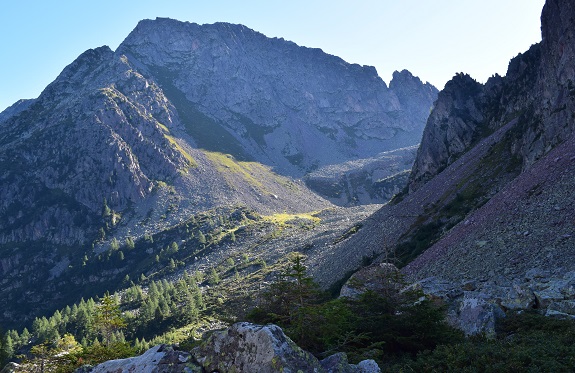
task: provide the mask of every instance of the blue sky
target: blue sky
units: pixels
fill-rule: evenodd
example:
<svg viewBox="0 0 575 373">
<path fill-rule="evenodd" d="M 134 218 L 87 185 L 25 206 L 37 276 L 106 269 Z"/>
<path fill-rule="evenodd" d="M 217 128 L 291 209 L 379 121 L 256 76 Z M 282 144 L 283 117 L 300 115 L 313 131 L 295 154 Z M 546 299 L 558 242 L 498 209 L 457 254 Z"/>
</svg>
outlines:
<svg viewBox="0 0 575 373">
<path fill-rule="evenodd" d="M 203 24 L 221 21 L 243 24 L 270 37 L 282 37 L 304 46 L 320 48 L 349 62 L 375 66 L 380 76 L 388 83 L 394 70 L 408 69 L 424 81 L 428 81 L 440 89 L 456 72 L 465 72 L 483 83 L 493 73 L 505 74 L 509 59 L 540 40 L 540 14 L 545 0 L 359 0 L 355 1 L 329 0 L 258 1 L 254 0 L 139 0 L 101 0 L 97 1 L 67 0 L 33 0 L 5 1 L 0 1 L 0 111 L 21 98 L 36 98 L 45 86 L 55 79 L 62 69 L 87 49 L 105 45 L 115 49 L 136 25 L 139 20 L 147 18 L 166 17 Z"/>
</svg>

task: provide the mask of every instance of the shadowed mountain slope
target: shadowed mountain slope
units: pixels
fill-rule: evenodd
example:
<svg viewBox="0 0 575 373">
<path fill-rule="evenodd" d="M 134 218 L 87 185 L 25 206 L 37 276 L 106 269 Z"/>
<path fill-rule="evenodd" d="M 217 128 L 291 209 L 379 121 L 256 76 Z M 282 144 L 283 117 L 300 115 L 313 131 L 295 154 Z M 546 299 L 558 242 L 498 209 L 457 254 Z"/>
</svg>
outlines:
<svg viewBox="0 0 575 373">
<path fill-rule="evenodd" d="M 575 269 L 573 261 L 567 260 L 572 254 L 574 226 L 569 215 L 574 209 L 572 194 L 574 180 L 573 165 L 574 159 L 572 138 L 575 125 L 575 98 L 573 82 L 575 78 L 575 50 L 572 42 L 575 32 L 575 6 L 568 1 L 552 0 L 546 3 L 542 13 L 542 42 L 511 60 L 506 77 L 494 76 L 483 86 L 464 74 L 457 74 L 439 94 L 434 109 L 429 117 L 406 190 L 364 222 L 358 233 L 336 246 L 326 256 L 326 266 L 337 266 L 343 274 L 361 264 L 363 258 L 375 257 L 404 265 L 419 257 L 404 270 L 413 278 L 436 276 L 458 279 L 469 278 L 491 280 L 505 275 L 510 281 L 521 278 L 528 270 L 535 269 L 543 273 L 558 275 Z M 337 280 L 327 273 L 324 282 L 329 283 Z"/>
</svg>

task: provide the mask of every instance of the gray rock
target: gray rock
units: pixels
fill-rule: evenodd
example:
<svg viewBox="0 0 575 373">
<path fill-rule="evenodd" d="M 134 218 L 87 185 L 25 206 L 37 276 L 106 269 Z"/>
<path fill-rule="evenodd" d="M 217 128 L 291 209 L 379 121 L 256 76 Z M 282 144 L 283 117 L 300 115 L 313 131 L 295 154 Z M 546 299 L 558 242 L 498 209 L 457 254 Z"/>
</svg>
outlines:
<svg viewBox="0 0 575 373">
<path fill-rule="evenodd" d="M 349 364 L 346 354 L 341 352 L 332 355 L 320 361 L 321 365 L 326 372 L 331 373 L 353 373 L 357 371 Z"/>
<path fill-rule="evenodd" d="M 355 368 L 356 368 L 355 372 L 358 373 L 378 373 L 382 372 L 378 365 L 374 360 L 368 359 L 370 360 L 364 360 L 357 364 Z"/>
<path fill-rule="evenodd" d="M 262 326 L 244 322 L 235 324 L 228 329 L 214 332 L 198 347 L 193 350 L 192 354 L 205 370 L 210 371 L 216 370 L 222 373 L 227 372 L 252 372 L 269 373 L 281 371 L 288 373 L 303 372 L 322 372 L 323 368 L 320 363 L 314 356 L 298 347 L 295 343 L 288 338 L 278 326 L 272 325 Z"/>
<path fill-rule="evenodd" d="M 247 372 L 270 373 L 275 372 L 294 373 L 299 372 L 322 373 L 333 373 L 378 372 L 378 365 L 372 361 L 366 361 L 355 366 L 348 363 L 346 354 L 341 353 L 335 354 L 321 361 L 308 352 L 304 351 L 288 338 L 278 326 L 272 325 L 262 326 L 244 322 L 234 324 L 228 329 L 214 332 L 198 347 L 193 350 L 192 354 L 202 367 L 207 371 L 217 371 L 221 373 L 232 372 Z"/>
<path fill-rule="evenodd" d="M 554 315 L 558 313 L 572 317 L 575 317 L 575 300 L 563 300 L 559 301 L 553 302 L 547 307 L 546 316 Z"/>
<path fill-rule="evenodd" d="M 491 303 L 490 298 L 487 294 L 476 292 L 465 292 L 462 300 L 456 314 L 452 315 L 448 321 L 461 330 L 467 335 L 474 335 L 483 334 L 490 338 L 495 337 L 495 324 L 497 319 L 505 316 L 504 312 L 495 304 Z"/>
<path fill-rule="evenodd" d="M 166 345 L 158 345 L 150 349 L 140 356 L 124 359 L 113 360 L 102 363 L 88 370 L 83 370 L 80 372 L 101 373 L 107 373 L 111 372 L 118 373 L 175 373 L 186 372 L 184 373 L 201 372 L 201 367 L 195 364 L 191 359 L 190 353 L 175 350 L 171 347 Z"/>
<path fill-rule="evenodd" d="M 557 283 L 553 283 L 552 286 L 547 287 L 542 289 L 536 290 L 533 291 L 537 301 L 537 307 L 540 308 L 545 309 L 555 302 L 564 300 L 564 296 L 561 291 L 561 287 Z"/>
<path fill-rule="evenodd" d="M 525 286 L 514 284 L 510 289 L 505 296 L 501 301 L 501 306 L 507 309 L 514 310 L 520 310 L 529 309 L 533 307 L 536 303 L 536 298 L 532 290 Z"/>
</svg>

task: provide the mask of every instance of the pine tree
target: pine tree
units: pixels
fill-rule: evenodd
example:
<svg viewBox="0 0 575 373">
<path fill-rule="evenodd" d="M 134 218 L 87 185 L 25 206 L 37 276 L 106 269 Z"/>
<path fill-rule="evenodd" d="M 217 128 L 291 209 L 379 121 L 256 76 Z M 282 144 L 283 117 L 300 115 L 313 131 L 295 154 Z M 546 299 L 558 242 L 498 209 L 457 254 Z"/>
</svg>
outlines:
<svg viewBox="0 0 575 373">
<path fill-rule="evenodd" d="M 200 231 L 199 231 L 197 236 L 198 240 L 199 243 L 202 244 L 206 244 L 206 238 L 204 234 Z"/>
<path fill-rule="evenodd" d="M 126 246 L 128 250 L 131 250 L 135 248 L 135 243 L 132 237 L 130 236 L 129 235 L 126 239 Z"/>
<path fill-rule="evenodd" d="M 220 283 L 220 278 L 215 268 L 212 267 L 210 274 L 209 281 L 210 284 L 212 285 L 216 285 Z"/>
<path fill-rule="evenodd" d="M 122 315 L 119 307 L 115 298 L 106 293 L 104 297 L 96 308 L 94 319 L 94 326 L 96 330 L 102 337 L 105 345 L 109 346 L 112 339 L 112 335 L 126 326 L 126 323 Z"/>
<path fill-rule="evenodd" d="M 175 262 L 173 258 L 171 258 L 169 262 L 168 268 L 170 272 L 173 272 L 177 267 Z"/>
<path fill-rule="evenodd" d="M 298 254 L 291 259 L 289 267 L 282 273 L 280 274 L 275 282 L 271 284 L 269 290 L 264 293 L 264 298 L 258 312 L 261 318 L 260 322 L 275 322 L 287 328 L 295 342 L 299 344 L 304 341 L 307 328 L 311 328 L 309 315 L 312 311 L 313 306 L 320 302 L 320 294 L 317 284 L 314 283 L 312 278 L 307 275 L 306 268 L 303 264 L 303 256 Z"/>
<path fill-rule="evenodd" d="M 2 344 L 2 349 L 3 355 L 9 358 L 14 354 L 14 343 L 10 335 L 6 334 L 4 338 L 4 340 Z"/>
</svg>

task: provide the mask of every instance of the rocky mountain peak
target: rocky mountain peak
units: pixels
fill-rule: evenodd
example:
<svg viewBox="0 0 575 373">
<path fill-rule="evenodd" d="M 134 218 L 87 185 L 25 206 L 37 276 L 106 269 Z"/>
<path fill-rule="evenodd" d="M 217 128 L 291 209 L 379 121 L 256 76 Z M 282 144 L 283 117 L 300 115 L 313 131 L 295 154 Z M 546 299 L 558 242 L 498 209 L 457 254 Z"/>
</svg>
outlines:
<svg viewBox="0 0 575 373">
<path fill-rule="evenodd" d="M 484 116 L 481 112 L 482 86 L 468 75 L 460 73 L 447 83 L 444 88 L 439 94 L 432 113 L 429 118 L 423 133 L 422 141 L 413 167 L 409 185 L 411 192 L 415 190 L 443 169 L 469 148 L 473 141 L 477 139 Z"/>
<path fill-rule="evenodd" d="M 239 159 L 259 160 L 287 174 L 300 176 L 321 166 L 374 156 L 383 151 L 416 144 L 436 92 L 416 79 L 410 80 L 407 71 L 403 81 L 409 82 L 409 88 L 402 89 L 403 82 L 396 82 L 394 90 L 389 89 L 373 67 L 347 63 L 338 57 L 327 54 L 319 49 L 301 47 L 292 42 L 277 38 L 269 38 L 244 26 L 224 23 L 201 25 L 165 19 L 143 20 L 121 45 L 116 53 L 124 54 L 147 68 L 171 101 L 184 104 L 210 122 L 212 128 L 219 127 L 226 138 L 227 152 Z M 220 146 L 205 138 L 203 131 L 197 130 L 194 134 L 198 147 L 215 151 Z M 313 138 L 313 145 L 307 140 Z"/>
</svg>

